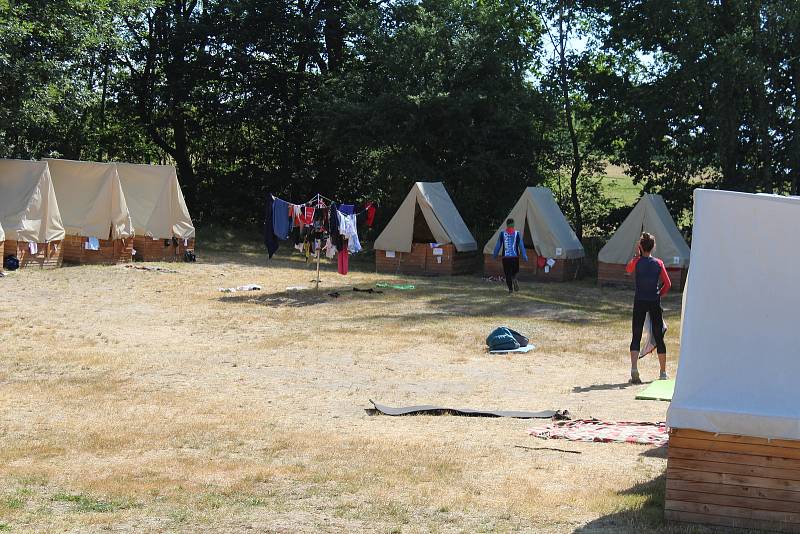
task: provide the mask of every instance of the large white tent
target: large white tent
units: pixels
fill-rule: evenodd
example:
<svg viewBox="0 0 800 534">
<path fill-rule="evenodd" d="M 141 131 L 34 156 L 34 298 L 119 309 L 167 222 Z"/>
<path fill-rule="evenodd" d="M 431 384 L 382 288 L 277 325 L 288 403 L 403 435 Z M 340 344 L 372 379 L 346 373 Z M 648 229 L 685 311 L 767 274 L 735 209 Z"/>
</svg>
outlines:
<svg viewBox="0 0 800 534">
<path fill-rule="evenodd" d="M 66 234 L 104 239 L 119 239 L 133 236 L 133 227 L 115 164 L 52 159 L 47 159 Z"/>
<path fill-rule="evenodd" d="M 443 244 L 452 243 L 458 252 L 477 251 L 477 243 L 467 227 L 449 195 L 441 182 L 416 182 L 386 227 L 376 240 L 374 246 L 376 250 L 403 252 L 410 252 L 414 241 L 415 219 L 419 209 L 436 243 Z"/>
<path fill-rule="evenodd" d="M 117 163 L 116 166 L 124 195 L 136 235 L 159 239 L 191 239 L 195 237 L 195 229 L 188 211 L 177 177 L 175 167 L 170 165 L 150 165 Z"/>
<path fill-rule="evenodd" d="M 6 240 L 34 243 L 46 243 L 63 240 L 65 234 L 47 162 L 22 160 L 2 159 L 0 163 L 0 223 L 4 230 Z"/>
<path fill-rule="evenodd" d="M 527 187 L 506 218 L 513 218 L 517 229 L 524 237 L 529 236 L 537 255 L 557 259 L 575 259 L 584 257 L 584 249 L 563 213 L 556 202 L 551 190 L 545 187 Z M 505 218 L 501 225 L 486 244 L 483 250 L 484 254 L 492 254 L 498 238 L 505 227 Z"/>
<path fill-rule="evenodd" d="M 796 232 L 800 225 L 800 198 L 703 190 L 696 190 L 695 195 L 692 263 L 684 295 L 681 334 L 681 351 L 674 395 L 666 417 L 669 427 L 693 429 L 715 433 L 800 440 L 800 390 L 797 379 L 800 374 L 800 351 L 797 346 L 796 332 L 798 324 L 798 269 L 800 254 Z"/>
</svg>

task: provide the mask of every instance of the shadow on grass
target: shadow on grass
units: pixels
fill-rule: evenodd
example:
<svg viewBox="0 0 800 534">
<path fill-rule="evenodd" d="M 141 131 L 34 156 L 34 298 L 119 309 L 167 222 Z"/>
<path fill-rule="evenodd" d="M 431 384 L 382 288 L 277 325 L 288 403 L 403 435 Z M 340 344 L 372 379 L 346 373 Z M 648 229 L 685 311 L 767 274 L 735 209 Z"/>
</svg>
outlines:
<svg viewBox="0 0 800 534">
<path fill-rule="evenodd" d="M 576 529 L 574 534 L 582 534 L 614 532 L 679 532 L 679 530 L 668 530 L 663 518 L 666 476 L 662 475 L 653 480 L 638 484 L 616 495 L 622 498 L 620 510 L 594 520 Z"/>
<path fill-rule="evenodd" d="M 662 446 L 648 449 L 641 453 L 640 456 L 645 457 L 666 459 L 667 457 L 668 448 L 667 444 Z"/>
<path fill-rule="evenodd" d="M 510 316 L 576 325 L 602 325 L 630 319 L 631 291 L 607 290 L 597 288 L 593 280 L 585 280 L 563 283 L 532 282 L 523 284 L 522 290 L 509 296 L 503 284 L 487 282 L 477 275 L 462 276 L 422 277 L 406 276 L 402 279 L 415 285 L 417 290 L 404 292 L 399 300 L 420 302 L 422 311 L 402 314 L 370 315 L 371 319 L 383 319 L 416 321 L 422 318 L 474 317 L 503 319 Z M 298 285 L 311 287 L 310 280 L 315 277 L 315 264 L 305 262 L 304 258 L 292 250 L 284 250 L 268 261 L 265 254 L 214 252 L 202 261 L 210 263 L 258 266 L 266 268 L 298 269 Z M 305 306 L 325 301 L 315 297 L 280 292 L 256 298 L 250 295 L 225 298 L 225 302 L 245 302 L 275 306 Z M 335 263 L 326 259 L 321 265 L 323 280 L 322 290 L 326 294 L 334 291 L 351 290 L 353 285 L 345 285 L 348 279 L 337 274 Z M 362 263 L 351 260 L 351 270 L 356 274 L 374 274 L 374 264 L 368 261 Z M 665 310 L 668 320 L 674 320 L 680 307 L 679 299 L 668 297 L 665 301 Z M 385 279 L 397 281 L 397 276 L 384 274 Z"/>
<path fill-rule="evenodd" d="M 585 393 L 593 391 L 618 390 L 623 390 L 634 385 L 626 381 L 621 383 L 607 384 L 599 384 L 583 387 L 577 386 L 573 388 L 572 393 Z"/>
</svg>

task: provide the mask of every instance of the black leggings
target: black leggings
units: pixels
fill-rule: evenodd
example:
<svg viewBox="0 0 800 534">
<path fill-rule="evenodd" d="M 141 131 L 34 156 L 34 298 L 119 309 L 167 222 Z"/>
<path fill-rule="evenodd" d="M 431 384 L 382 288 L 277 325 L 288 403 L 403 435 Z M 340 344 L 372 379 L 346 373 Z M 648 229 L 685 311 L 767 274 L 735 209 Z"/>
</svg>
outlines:
<svg viewBox="0 0 800 534">
<path fill-rule="evenodd" d="M 639 351 L 646 314 L 649 312 L 651 321 L 651 327 L 656 344 L 657 354 L 666 354 L 666 348 L 663 336 L 663 312 L 659 300 L 654 301 L 636 300 L 634 302 L 632 318 L 632 340 L 630 346 L 630 351 Z"/>
<path fill-rule="evenodd" d="M 504 273 L 506 281 L 509 291 L 513 290 L 513 282 L 516 276 L 519 272 L 519 257 L 503 257 L 502 260 Z"/>
</svg>

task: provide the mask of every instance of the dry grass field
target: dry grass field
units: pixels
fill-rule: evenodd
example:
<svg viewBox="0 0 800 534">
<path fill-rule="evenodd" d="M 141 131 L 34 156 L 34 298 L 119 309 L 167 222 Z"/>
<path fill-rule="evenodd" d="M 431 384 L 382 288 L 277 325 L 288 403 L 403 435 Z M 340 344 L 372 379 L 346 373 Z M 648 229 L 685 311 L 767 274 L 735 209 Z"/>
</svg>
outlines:
<svg viewBox="0 0 800 534">
<path fill-rule="evenodd" d="M 313 274 L 305 263 L 283 258 L 268 264 L 262 253 L 199 251 L 200 263 L 167 265 L 179 273 L 158 273 L 115 267 L 73 267 L 52 271 L 20 271 L 1 279 L 0 355 L 0 532 L 508 532 L 690 532 L 662 522 L 664 451 L 637 445 L 544 441 L 527 436 L 526 429 L 548 421 L 437 416 L 393 417 L 367 415 L 368 399 L 391 405 L 437 403 L 465 407 L 525 410 L 568 409 L 574 417 L 656 421 L 665 419 L 667 403 L 633 400 L 642 386 L 627 386 L 630 292 L 597 288 L 589 281 L 561 285 L 523 284 L 522 292 L 509 298 L 503 286 L 474 277 L 413 279 L 417 290 L 364 294 L 351 291 L 398 278 L 361 272 L 342 277 L 330 270 L 323 271 L 323 292 L 286 290 L 292 286 L 308 286 Z M 490 330 L 503 323 L 530 334 L 537 350 L 509 357 L 485 354 L 484 339 Z M 671 373 L 677 357 L 680 296 L 666 298 Z M 223 294 L 217 288 L 253 283 L 263 285 L 262 292 Z M 644 381 L 657 375 L 657 361 L 649 356 L 641 366 Z"/>
</svg>

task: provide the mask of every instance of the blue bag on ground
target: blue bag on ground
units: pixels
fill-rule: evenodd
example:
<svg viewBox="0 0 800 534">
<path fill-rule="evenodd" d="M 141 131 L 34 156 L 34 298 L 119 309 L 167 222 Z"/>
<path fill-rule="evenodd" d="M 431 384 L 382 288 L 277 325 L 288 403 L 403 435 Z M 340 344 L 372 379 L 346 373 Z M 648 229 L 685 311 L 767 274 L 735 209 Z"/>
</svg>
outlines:
<svg viewBox="0 0 800 534">
<path fill-rule="evenodd" d="M 486 344 L 488 345 L 490 351 L 495 350 L 511 350 L 519 348 L 521 346 L 519 342 L 515 337 L 512 330 L 506 327 L 499 327 L 490 333 L 486 340 Z"/>
</svg>

